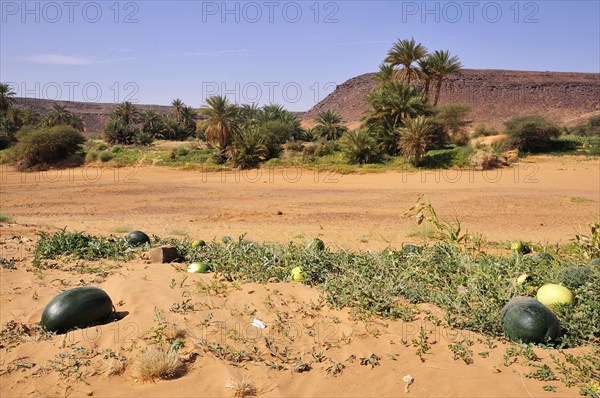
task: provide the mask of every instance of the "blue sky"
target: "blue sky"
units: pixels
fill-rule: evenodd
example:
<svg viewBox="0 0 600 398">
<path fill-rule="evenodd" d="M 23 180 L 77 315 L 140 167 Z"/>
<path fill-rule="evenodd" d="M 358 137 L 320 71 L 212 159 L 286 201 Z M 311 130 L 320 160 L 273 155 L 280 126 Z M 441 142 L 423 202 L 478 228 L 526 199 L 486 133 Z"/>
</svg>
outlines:
<svg viewBox="0 0 600 398">
<path fill-rule="evenodd" d="M 139 103 L 168 104 L 176 97 L 197 108 L 209 94 L 222 94 L 237 102 L 279 103 L 291 110 L 307 110 L 347 79 L 363 73 L 375 71 L 396 39 L 413 37 L 431 50 L 443 49 L 459 56 L 465 68 L 587 72 L 600 72 L 600 1 L 252 1 L 234 2 L 212 1 L 2 1 L 0 5 L 0 81 L 10 83 L 19 95 L 38 98 L 102 102 L 120 102 L 127 100 Z"/>
</svg>

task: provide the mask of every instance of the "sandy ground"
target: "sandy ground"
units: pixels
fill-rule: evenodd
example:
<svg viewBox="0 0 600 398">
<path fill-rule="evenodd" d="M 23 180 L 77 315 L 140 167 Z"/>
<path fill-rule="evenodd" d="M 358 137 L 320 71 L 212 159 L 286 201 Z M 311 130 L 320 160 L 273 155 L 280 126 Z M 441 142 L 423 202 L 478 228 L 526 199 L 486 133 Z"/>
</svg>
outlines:
<svg viewBox="0 0 600 398">
<path fill-rule="evenodd" d="M 464 229 L 495 241 L 525 240 L 542 243 L 568 241 L 576 231 L 588 231 L 587 224 L 598 219 L 600 212 L 600 161 L 557 160 L 520 163 L 511 168 L 489 171 L 450 170 L 356 175 L 339 175 L 328 171 L 293 169 L 269 169 L 216 173 L 149 167 L 133 167 L 114 169 L 92 167 L 22 175 L 2 167 L 1 213 L 11 215 L 18 223 L 106 234 L 138 229 L 162 236 L 187 236 L 209 240 L 220 240 L 223 235 L 237 236 L 244 233 L 258 241 L 307 240 L 318 235 L 330 245 L 338 245 L 352 249 L 380 249 L 388 245 L 397 246 L 406 241 L 420 241 L 425 230 L 403 214 L 415 201 L 420 193 L 426 194 L 441 218 L 461 220 Z"/>
<path fill-rule="evenodd" d="M 199 287 L 212 284 L 214 275 L 186 274 L 177 269 L 182 265 L 153 264 L 140 259 L 124 263 L 108 277 L 57 270 L 31 272 L 32 252 L 37 232 L 64 228 L 102 235 L 135 228 L 156 235 L 220 240 L 221 236 L 245 234 L 259 241 L 304 241 L 319 235 L 331 246 L 339 245 L 351 249 L 376 249 L 409 241 L 420 241 L 423 231 L 412 219 L 401 217 L 421 193 L 426 193 L 441 217 L 460 218 L 464 227 L 493 241 L 522 239 L 543 243 L 568 242 L 576 231 L 587 231 L 586 225 L 600 217 L 600 166 L 599 162 L 553 158 L 492 172 L 460 171 L 339 175 L 311 170 L 280 169 L 221 174 L 148 167 L 113 170 L 92 168 L 24 175 L 5 168 L 1 170 L 0 213 L 12 216 L 17 224 L 0 224 L 1 257 L 16 258 L 16 270 L 0 269 L 0 316 L 3 330 L 11 320 L 31 326 L 38 322 L 46 302 L 66 288 L 84 284 L 99 286 L 111 296 L 117 311 L 127 316 L 117 322 L 73 332 L 46 340 L 35 333 L 17 342 L 2 340 L 0 350 L 0 396 L 233 396 L 225 387 L 227 380 L 249 376 L 261 396 L 475 396 L 482 397 L 577 396 L 578 390 L 556 382 L 541 382 L 524 376 L 533 370 L 520 362 L 505 366 L 503 356 L 511 344 L 468 332 L 448 330 L 425 320 L 429 313 L 441 316 L 441 310 L 424 305 L 414 322 L 372 320 L 368 322 L 355 320 L 348 310 L 336 311 L 320 303 L 320 292 L 298 283 L 228 285 L 227 291 L 209 294 Z M 136 355 L 151 343 L 156 327 L 155 308 L 162 311 L 162 322 L 186 331 L 181 356 L 187 360 L 187 372 L 173 381 L 141 382 L 136 371 Z M 289 363 L 284 370 L 271 369 L 262 361 L 247 361 L 235 366 L 207 351 L 206 343 L 219 344 L 237 350 L 257 351 L 263 360 L 273 360 L 264 338 L 270 339 L 282 352 L 287 347 L 292 357 L 314 362 L 309 372 L 295 373 Z M 473 341 L 473 365 L 454 359 L 448 345 L 464 339 L 463 335 Z M 411 342 L 418 337 L 420 327 L 426 329 L 432 349 L 420 360 Z M 185 313 L 171 312 L 172 305 L 189 299 L 195 308 Z M 346 366 L 336 378 L 326 372 L 333 361 Z M 373 353 L 381 358 L 374 368 L 359 363 Z M 254 317 L 263 320 L 268 328 L 260 330 L 250 327 Z M 116 372 L 118 361 L 109 352 L 125 358 L 123 373 Z M 407 393 L 402 378 L 408 373 L 415 379 Z M 552 350 L 535 350 L 547 362 Z M 544 392 L 543 385 L 558 386 L 557 392 Z M 315 360 L 311 351 L 324 355 L 321 362 Z"/>
</svg>

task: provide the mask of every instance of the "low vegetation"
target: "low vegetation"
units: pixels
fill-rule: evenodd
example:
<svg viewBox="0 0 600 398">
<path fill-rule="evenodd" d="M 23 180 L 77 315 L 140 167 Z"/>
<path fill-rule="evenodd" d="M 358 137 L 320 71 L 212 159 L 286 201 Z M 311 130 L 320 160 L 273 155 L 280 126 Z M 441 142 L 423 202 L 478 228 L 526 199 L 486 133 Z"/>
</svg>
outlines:
<svg viewBox="0 0 600 398">
<path fill-rule="evenodd" d="M 21 171 L 44 168 L 69 160 L 71 160 L 70 166 L 78 165 L 82 163 L 82 158 L 80 154 L 85 139 L 79 131 L 70 126 L 62 125 L 48 128 L 44 127 L 34 128 L 30 127 L 22 128 L 16 136 L 17 142 L 13 147 L 9 149 L 6 155 L 6 160 L 11 163 L 15 164 L 16 168 Z"/>
<path fill-rule="evenodd" d="M 580 264 L 586 264 L 598 255 L 599 238 L 598 225 L 593 226 L 591 235 L 578 234 L 573 244 L 552 249 L 534 245 L 535 252 L 527 255 L 514 254 L 507 258 L 486 254 L 480 240 L 461 231 L 460 222 L 439 221 L 432 207 L 424 201 L 414 208 L 418 218 L 423 218 L 435 228 L 439 240 L 432 245 L 425 244 L 409 249 L 396 250 L 388 249 L 381 252 L 351 252 L 343 249 L 315 251 L 296 244 L 258 244 L 246 241 L 244 237 L 223 244 L 215 242 L 192 249 L 189 239 L 162 239 L 156 236 L 152 238 L 153 244 L 169 244 L 175 246 L 185 262 L 206 262 L 224 282 L 250 282 L 287 281 L 292 268 L 299 266 L 303 268 L 304 283 L 320 288 L 325 298 L 335 308 L 350 307 L 359 318 L 374 316 L 411 321 L 412 303 L 432 303 L 445 310 L 444 323 L 453 328 L 469 330 L 495 337 L 502 335 L 499 318 L 500 309 L 514 296 L 534 294 L 538 288 L 557 279 L 562 269 Z M 565 333 L 560 345 L 567 347 L 600 343 L 600 269 L 591 266 L 591 282 L 573 289 L 577 300 L 576 312 L 567 307 L 558 309 L 557 313 Z M 131 255 L 131 249 L 119 238 L 94 238 L 84 234 L 61 231 L 54 235 L 42 235 L 36 251 L 36 260 L 65 255 L 75 258 L 92 259 L 116 258 Z M 516 276 L 524 273 L 529 276 L 527 284 L 516 284 Z"/>
<path fill-rule="evenodd" d="M 313 319 L 324 306 L 350 309 L 348 319 L 363 325 L 366 338 L 382 336 L 389 321 L 426 322 L 453 332 L 447 347 L 449 357 L 467 366 L 488 357 L 493 349 L 506 349 L 503 364 L 497 364 L 499 372 L 519 361 L 525 377 L 545 382 L 548 389 L 577 386 L 583 395 L 595 397 L 597 386 L 594 382 L 600 372 L 597 356 L 600 343 L 600 269 L 595 265 L 600 257 L 600 225 L 594 223 L 590 230 L 578 233 L 569 244 L 545 246 L 529 242 L 516 244 L 486 241 L 463 230 L 459 220 L 441 220 L 432 206 L 423 195 L 404 215 L 433 230 L 430 240 L 380 251 L 348 251 L 331 242 L 321 245 L 320 241 L 280 243 L 256 243 L 243 236 L 193 245 L 189 238 L 163 238 L 152 235 L 151 244 L 132 249 L 123 237 L 97 237 L 83 233 L 61 230 L 53 234 L 41 234 L 34 251 L 33 272 L 51 268 L 61 279 L 60 272 L 73 272 L 82 284 L 87 274 L 110 276 L 111 264 L 144 257 L 150 246 L 173 245 L 179 252 L 181 264 L 171 264 L 173 277 L 164 281 L 172 289 L 183 289 L 164 309 L 154 308 L 154 324 L 134 342 L 145 347 L 130 355 L 131 363 L 123 354 L 95 348 L 66 347 L 49 362 L 48 371 L 57 371 L 63 378 L 84 381 L 93 375 L 99 360 L 104 360 L 105 376 L 117 375 L 131 368 L 132 376 L 141 381 L 156 381 L 184 376 L 196 359 L 209 357 L 226 365 L 247 369 L 248 364 L 261 364 L 273 370 L 299 373 L 321 371 L 329 377 L 337 377 L 352 363 L 372 370 L 397 360 L 397 354 L 382 352 L 355 352 L 345 360 L 337 355 L 335 348 L 349 343 L 352 336 L 342 335 L 337 340 L 299 349 L 285 340 L 276 341 L 270 337 L 247 339 L 234 329 L 224 330 L 225 339 L 217 342 L 195 337 L 194 325 L 207 327 L 233 292 L 243 289 L 242 284 L 250 282 L 263 284 L 267 294 L 262 303 L 273 313 L 274 320 L 268 329 L 284 333 L 291 314 L 286 312 L 292 298 L 283 297 L 271 282 L 291 282 L 293 268 L 301 267 L 302 275 L 298 282 L 313 287 L 322 294 L 317 301 L 298 303 L 302 318 Z M 563 330 L 560 339 L 548 345 L 499 344 L 505 337 L 500 320 L 501 308 L 515 296 L 535 297 L 538 288 L 548 283 L 566 283 L 576 297 L 573 305 L 559 305 L 553 308 Z M 426 363 L 441 342 L 423 326 L 410 339 L 396 341 L 402 350 L 408 349 Z M 11 349 L 43 332 L 33 326 L 11 321 L 2 330 L 2 339 Z M 248 378 L 230 380 L 225 387 L 237 396 L 259 395 L 259 391 Z M 208 264 L 212 275 L 200 279 L 182 273 L 192 261 Z M 232 316 L 258 317 L 255 307 L 227 307 Z M 432 304 L 440 311 L 424 310 L 423 303 Z M 11 363 L 6 371 L 22 369 Z M 491 254 L 491 249 L 497 249 L 507 254 Z M 563 350 L 577 347 L 581 354 Z M 196 300 L 192 291 L 208 300 Z M 332 316 L 332 323 L 342 322 L 338 316 Z M 127 309 L 121 301 L 116 308 Z M 19 367 L 31 366 L 23 360 Z"/>
</svg>

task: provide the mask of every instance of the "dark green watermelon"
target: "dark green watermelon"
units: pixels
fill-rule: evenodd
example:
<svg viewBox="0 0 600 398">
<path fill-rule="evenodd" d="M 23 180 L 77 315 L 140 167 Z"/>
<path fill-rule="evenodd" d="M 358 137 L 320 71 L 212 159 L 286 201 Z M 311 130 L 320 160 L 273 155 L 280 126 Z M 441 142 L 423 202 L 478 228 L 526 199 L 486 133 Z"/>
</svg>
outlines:
<svg viewBox="0 0 600 398">
<path fill-rule="evenodd" d="M 592 270 L 589 268 L 581 266 L 572 266 L 561 269 L 559 272 L 557 279 L 560 284 L 570 289 L 575 289 L 586 284 L 586 283 L 592 279 Z"/>
<path fill-rule="evenodd" d="M 532 261 L 537 262 L 535 263 L 550 262 L 554 260 L 554 259 L 552 255 L 548 253 L 544 252 L 539 252 L 541 253 L 537 253 L 531 257 Z"/>
<path fill-rule="evenodd" d="M 404 243 L 402 247 L 402 249 L 403 253 L 407 254 L 411 253 L 418 254 L 420 251 L 419 247 L 413 244 L 409 243 Z"/>
<path fill-rule="evenodd" d="M 147 234 L 143 232 L 138 230 L 134 230 L 129 233 L 127 237 L 127 241 L 133 246 L 138 246 L 146 243 L 150 243 L 150 239 Z"/>
<path fill-rule="evenodd" d="M 558 339 L 561 334 L 559 321 L 552 311 L 538 301 L 530 297 L 516 297 L 509 301 L 501 311 L 500 316 L 502 329 L 509 339 L 513 341 L 520 341 L 524 343 L 546 343 Z"/>
<path fill-rule="evenodd" d="M 325 246 L 324 242 L 320 239 L 319 238 L 315 238 L 309 242 L 306 248 L 308 249 L 306 250 L 314 250 L 321 251 L 325 250 Z"/>
<path fill-rule="evenodd" d="M 90 286 L 83 286 L 68 290 L 55 297 L 48 303 L 43 312 L 41 322 L 44 327 L 49 331 L 60 333 L 64 333 L 75 328 L 83 328 L 106 321 L 113 311 L 113 305 L 111 300 L 107 293 L 98 288 Z"/>
</svg>

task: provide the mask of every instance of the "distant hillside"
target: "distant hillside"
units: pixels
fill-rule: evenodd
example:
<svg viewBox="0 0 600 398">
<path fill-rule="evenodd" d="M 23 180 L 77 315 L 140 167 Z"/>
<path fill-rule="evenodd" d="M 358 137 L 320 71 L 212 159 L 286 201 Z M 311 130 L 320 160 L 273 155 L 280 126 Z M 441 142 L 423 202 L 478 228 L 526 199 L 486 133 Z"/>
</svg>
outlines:
<svg viewBox="0 0 600 398">
<path fill-rule="evenodd" d="M 466 69 L 461 75 L 450 77 L 440 96 L 440 103 L 469 103 L 472 107 L 470 116 L 475 123 L 484 123 L 496 127 L 501 127 L 503 122 L 514 116 L 538 114 L 570 126 L 586 121 L 588 117 L 600 112 L 600 74 L 594 73 L 537 72 L 500 70 L 478 70 Z M 309 124 L 321 111 L 330 110 L 336 111 L 349 123 L 356 124 L 368 110 L 366 102 L 367 95 L 376 84 L 375 73 L 369 73 L 352 78 L 340 85 L 329 95 L 302 116 Z"/>
<path fill-rule="evenodd" d="M 66 109 L 81 116 L 84 122 L 86 134 L 99 133 L 103 131 L 104 126 L 108 120 L 110 112 L 118 106 L 118 104 L 85 102 L 55 101 L 42 99 L 26 98 L 16 98 L 16 102 L 20 105 L 33 107 L 42 113 L 47 112 L 55 102 L 66 107 Z M 173 113 L 173 108 L 169 106 L 151 105 L 136 105 L 141 111 L 148 109 L 152 109 L 160 114 L 165 113 Z"/>
</svg>

